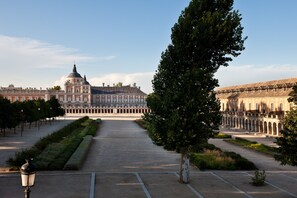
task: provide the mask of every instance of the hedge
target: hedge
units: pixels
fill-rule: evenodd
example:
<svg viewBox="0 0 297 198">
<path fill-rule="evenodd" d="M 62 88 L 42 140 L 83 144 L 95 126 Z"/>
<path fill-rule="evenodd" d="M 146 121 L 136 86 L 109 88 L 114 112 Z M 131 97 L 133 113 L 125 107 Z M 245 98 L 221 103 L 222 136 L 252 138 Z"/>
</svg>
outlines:
<svg viewBox="0 0 297 198">
<path fill-rule="evenodd" d="M 86 156 L 91 144 L 93 137 L 94 136 L 88 135 L 86 136 L 85 136 L 83 140 L 80 144 L 76 150 L 72 155 L 65 165 L 63 169 L 66 170 L 78 170 L 80 169 L 83 162 Z"/>
</svg>

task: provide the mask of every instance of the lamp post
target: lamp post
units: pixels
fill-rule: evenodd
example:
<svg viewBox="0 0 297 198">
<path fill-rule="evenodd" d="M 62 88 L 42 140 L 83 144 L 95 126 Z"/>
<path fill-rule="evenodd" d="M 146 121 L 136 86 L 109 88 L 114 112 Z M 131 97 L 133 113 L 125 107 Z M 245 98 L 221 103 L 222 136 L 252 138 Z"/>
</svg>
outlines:
<svg viewBox="0 0 297 198">
<path fill-rule="evenodd" d="M 37 126 L 38 124 L 38 131 L 40 128 L 40 108 L 38 108 L 38 121 Z"/>
<path fill-rule="evenodd" d="M 23 109 L 21 109 L 21 137 L 24 129 L 24 125 L 23 114 Z"/>
<path fill-rule="evenodd" d="M 30 198 L 30 192 L 31 192 L 30 188 L 34 186 L 36 173 L 35 168 L 35 167 L 32 163 L 31 164 L 32 160 L 26 160 L 26 163 L 22 165 L 20 170 L 21 176 L 22 185 L 25 189 L 24 192 L 25 198 Z"/>
<path fill-rule="evenodd" d="M 49 115 L 50 119 L 50 124 L 51 126 L 52 114 L 52 107 L 50 107 L 50 117 Z"/>
</svg>

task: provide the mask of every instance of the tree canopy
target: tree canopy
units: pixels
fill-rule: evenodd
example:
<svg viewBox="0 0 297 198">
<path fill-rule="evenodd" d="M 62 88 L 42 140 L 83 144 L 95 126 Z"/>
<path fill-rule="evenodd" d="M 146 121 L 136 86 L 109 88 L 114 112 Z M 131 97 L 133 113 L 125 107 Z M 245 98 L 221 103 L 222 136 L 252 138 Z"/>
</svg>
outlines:
<svg viewBox="0 0 297 198">
<path fill-rule="evenodd" d="M 280 161 L 283 165 L 287 164 L 295 166 L 297 166 L 297 110 L 296 106 L 292 107 L 290 111 L 285 115 L 283 122 L 283 130 L 280 131 L 281 135 L 281 137 L 277 138 L 278 152 L 278 153 L 275 157 L 276 160 Z M 297 86 L 295 85 L 289 95 L 288 102 L 291 102 L 295 104 L 293 105 L 297 105 Z"/>
<path fill-rule="evenodd" d="M 154 141 L 168 149 L 176 149 L 187 148 L 191 146 L 196 146 L 204 142 L 213 135 L 215 129 L 218 129 L 221 120 L 220 109 L 220 104 L 215 95 L 214 88 L 218 86 L 218 80 L 213 77 L 220 66 L 228 66 L 228 62 L 232 61 L 232 56 L 237 57 L 244 48 L 244 42 L 245 38 L 242 37 L 241 15 L 237 11 L 233 10 L 233 0 L 192 0 L 189 5 L 182 13 L 179 18 L 177 23 L 172 28 L 171 40 L 172 42 L 162 54 L 160 63 L 153 80 L 153 88 L 154 92 L 148 96 L 147 101 L 148 106 L 151 110 L 150 114 L 145 115 L 145 120 L 149 121 L 149 127 L 150 135 Z"/>
<path fill-rule="evenodd" d="M 52 89 L 53 90 L 55 90 L 60 91 L 61 89 L 61 88 L 58 84 L 57 86 L 53 86 Z"/>
<path fill-rule="evenodd" d="M 0 97 L 0 129 L 11 128 L 15 127 L 22 122 L 27 122 L 31 123 L 43 119 L 50 118 L 59 116 L 63 116 L 66 112 L 62 108 L 58 100 L 54 97 L 47 101 L 45 101 L 42 99 L 34 100 L 30 100 L 21 102 L 19 101 L 12 103 L 6 98 Z"/>
<path fill-rule="evenodd" d="M 242 37 L 243 28 L 240 23 L 241 17 L 238 11 L 233 10 L 233 0 L 192 0 L 187 8 L 181 13 L 177 23 L 172 28 L 171 39 L 172 43 L 168 45 L 167 49 L 162 53 L 160 63 L 152 81 L 154 92 L 147 97 L 147 104 L 151 111 L 143 117 L 148 123 L 149 134 L 155 143 L 162 145 L 167 149 L 181 151 L 180 182 L 186 184 L 189 180 L 188 164 L 189 165 L 188 154 L 190 147 L 197 149 L 216 133 L 214 131 L 218 128 L 221 121 L 220 104 L 216 97 L 214 89 L 218 86 L 218 80 L 214 78 L 214 74 L 218 70 L 220 66 L 228 66 L 228 62 L 232 61 L 232 57 L 237 57 L 244 48 L 244 42 L 245 38 Z"/>
</svg>

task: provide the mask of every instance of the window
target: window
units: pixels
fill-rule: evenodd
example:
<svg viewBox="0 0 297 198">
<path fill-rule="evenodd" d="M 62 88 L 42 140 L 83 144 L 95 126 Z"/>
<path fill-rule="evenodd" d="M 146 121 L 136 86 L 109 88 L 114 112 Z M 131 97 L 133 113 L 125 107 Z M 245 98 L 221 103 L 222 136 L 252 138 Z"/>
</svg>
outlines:
<svg viewBox="0 0 297 198">
<path fill-rule="evenodd" d="M 249 103 L 249 110 L 252 110 L 251 103 Z"/>
<path fill-rule="evenodd" d="M 271 103 L 271 111 L 274 111 L 274 105 L 275 104 Z"/>
<path fill-rule="evenodd" d="M 280 103 L 280 109 L 278 110 L 283 111 L 283 105 L 284 104 Z"/>
</svg>

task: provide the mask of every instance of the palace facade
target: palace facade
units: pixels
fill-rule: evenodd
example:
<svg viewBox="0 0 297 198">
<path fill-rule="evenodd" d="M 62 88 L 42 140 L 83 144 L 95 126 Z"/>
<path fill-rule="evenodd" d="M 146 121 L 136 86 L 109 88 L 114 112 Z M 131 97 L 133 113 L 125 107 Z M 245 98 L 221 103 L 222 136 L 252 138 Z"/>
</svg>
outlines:
<svg viewBox="0 0 297 198">
<path fill-rule="evenodd" d="M 283 127 L 282 120 L 286 112 L 289 111 L 293 104 L 287 101 L 289 93 L 292 91 L 292 87 L 297 84 L 297 78 L 290 78 L 292 79 L 287 79 L 264 82 L 249 84 L 219 88 L 216 90 L 217 96 L 221 103 L 222 121 L 222 125 L 225 127 L 229 127 L 254 132 L 259 132 L 269 136 L 279 136 L 279 132 Z"/>
<path fill-rule="evenodd" d="M 52 96 L 59 100 L 67 115 L 72 114 L 142 114 L 149 111 L 146 104 L 146 100 L 147 94 L 141 91 L 140 87 L 136 87 L 137 84 L 124 86 L 119 82 L 117 85 L 111 86 L 103 84 L 101 87 L 93 86 L 87 81 L 86 76 L 82 77 L 77 71 L 76 65 L 74 65 L 72 72 L 68 75 L 64 86 L 64 90 L 45 89 L 47 90 L 32 88 L 17 88 L 11 85 L 8 87 L 0 87 L 0 95 L 8 99 L 12 102 L 39 99 L 49 100 Z"/>
</svg>

